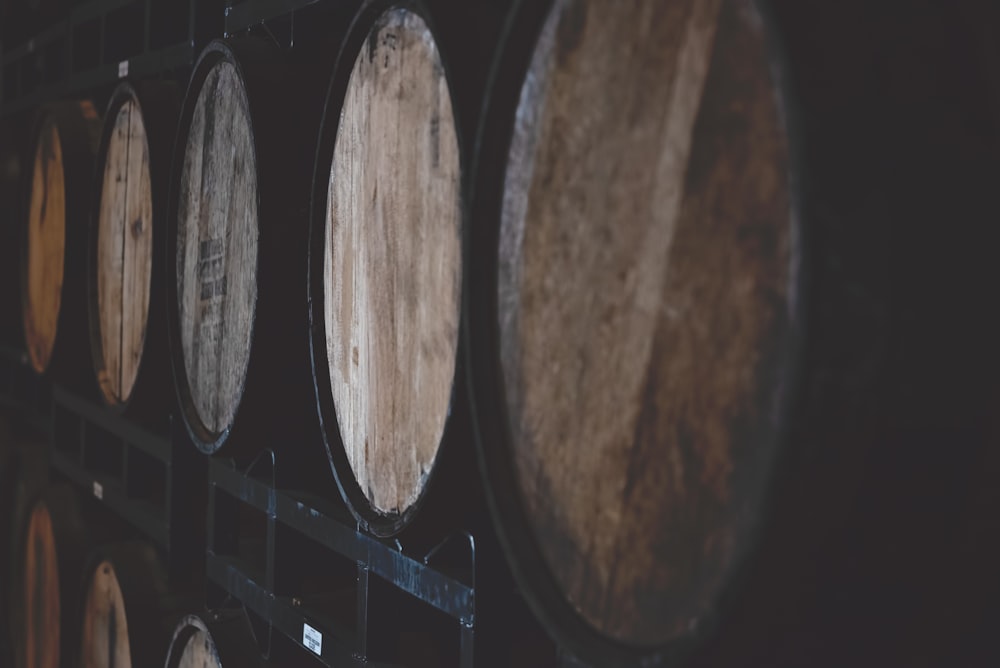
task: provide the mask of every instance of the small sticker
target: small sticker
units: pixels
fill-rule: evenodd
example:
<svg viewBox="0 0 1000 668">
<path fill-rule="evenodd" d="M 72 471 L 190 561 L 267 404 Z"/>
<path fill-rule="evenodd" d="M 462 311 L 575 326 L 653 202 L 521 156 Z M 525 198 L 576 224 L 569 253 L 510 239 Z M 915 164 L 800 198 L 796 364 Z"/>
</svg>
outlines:
<svg viewBox="0 0 1000 668">
<path fill-rule="evenodd" d="M 34 39 L 31 39 L 27 44 L 27 50 L 30 54 L 34 52 L 35 42 L 34 44 Z"/>
<path fill-rule="evenodd" d="M 303 645 L 308 649 L 317 655 L 322 655 L 322 633 L 307 624 L 303 624 Z"/>
<path fill-rule="evenodd" d="M 99 500 L 103 500 L 103 487 L 100 483 L 95 480 L 93 483 L 93 496 Z"/>
<path fill-rule="evenodd" d="M 129 60 L 124 60 L 119 63 L 118 68 L 118 77 L 121 78 L 127 77 L 129 72 Z"/>
</svg>

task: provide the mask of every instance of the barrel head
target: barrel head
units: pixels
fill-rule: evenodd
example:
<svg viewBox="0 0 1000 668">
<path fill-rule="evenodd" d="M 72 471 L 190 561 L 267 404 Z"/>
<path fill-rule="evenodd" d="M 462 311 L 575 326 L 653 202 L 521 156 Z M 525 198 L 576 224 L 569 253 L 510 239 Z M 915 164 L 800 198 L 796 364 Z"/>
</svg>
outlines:
<svg viewBox="0 0 1000 668">
<path fill-rule="evenodd" d="M 257 294 L 258 224 L 257 169 L 248 99 L 237 65 L 225 58 L 212 64 L 196 93 L 181 160 L 177 197 L 176 288 L 180 346 L 185 383 L 190 397 L 189 418 L 204 441 L 214 441 L 231 426 L 241 399 L 249 359 Z"/>
<path fill-rule="evenodd" d="M 326 123 L 336 123 L 336 138 L 329 164 L 323 243 L 312 259 L 322 266 L 322 321 L 325 334 L 320 351 L 321 375 L 337 420 L 331 449 L 342 447 L 347 464 L 337 474 L 355 493 L 346 495 L 353 508 L 377 533 L 400 528 L 401 518 L 416 507 L 431 473 L 445 431 L 455 380 L 462 287 L 461 162 L 453 108 L 446 72 L 433 33 L 420 13 L 410 8 L 391 7 L 374 16 L 363 15 L 338 67 L 351 70 L 342 91 L 334 84 Z"/>
<path fill-rule="evenodd" d="M 796 354 L 797 219 L 793 214 L 788 143 L 779 90 L 763 25 L 751 3 L 738 0 L 639 1 L 555 0 L 545 16 L 521 3 L 542 27 L 529 57 L 512 31 L 504 56 L 495 79 L 487 122 L 481 130 L 476 196 L 493 207 L 474 220 L 482 244 L 492 244 L 495 273 L 473 283 L 493 312 L 472 322 L 474 387 L 482 450 L 495 510 L 515 571 L 540 615 L 573 650 L 638 661 L 703 636 L 732 587 L 764 523 L 772 472 L 785 430 L 785 407 Z M 493 351 L 475 348 L 495 341 Z"/>
<path fill-rule="evenodd" d="M 135 383 L 143 353 L 149 310 L 153 256 L 153 209 L 148 140 L 142 110 L 135 96 L 130 96 L 106 122 L 111 125 L 103 156 L 104 165 L 98 211 L 96 248 L 97 320 L 100 344 L 95 360 L 99 384 L 105 399 L 111 405 L 127 403 Z"/>
<path fill-rule="evenodd" d="M 66 190 L 62 146 L 58 126 L 53 117 L 45 120 L 38 135 L 32 175 L 27 230 L 26 266 L 26 295 L 23 303 L 25 335 L 29 359 L 33 368 L 40 373 L 48 368 L 55 343 L 62 295 L 66 232 Z"/>
<path fill-rule="evenodd" d="M 109 560 L 102 560 L 95 567 L 88 582 L 83 612 L 80 657 L 80 668 L 103 668 L 113 667 L 130 668 L 132 664 L 124 597 L 113 565 Z"/>
<path fill-rule="evenodd" d="M 23 572 L 21 604 L 24 612 L 24 635 L 17 647 L 16 657 L 22 666 L 33 668 L 58 668 L 60 661 L 61 611 L 59 565 L 56 540 L 52 519 L 45 504 L 40 502 L 34 506 L 28 520 L 23 547 Z"/>
</svg>

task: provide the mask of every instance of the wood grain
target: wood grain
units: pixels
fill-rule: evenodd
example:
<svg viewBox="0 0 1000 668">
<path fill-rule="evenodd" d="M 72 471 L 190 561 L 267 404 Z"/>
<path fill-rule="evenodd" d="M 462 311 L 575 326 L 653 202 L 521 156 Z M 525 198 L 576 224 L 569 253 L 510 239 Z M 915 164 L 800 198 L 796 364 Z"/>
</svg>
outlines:
<svg viewBox="0 0 1000 668">
<path fill-rule="evenodd" d="M 324 268 L 326 341 L 330 376 L 340 434 L 356 479 L 375 511 L 401 514 L 418 499 L 439 447 L 448 413 L 455 371 L 461 293 L 460 162 L 450 94 L 440 56 L 427 24 L 416 14 L 397 7 L 379 18 L 354 64 L 341 117 L 330 175 Z"/>
<path fill-rule="evenodd" d="M 640 647 L 664 643 L 691 632 L 712 611 L 755 527 L 775 445 L 781 380 L 788 347 L 793 220 L 789 201 L 786 141 L 761 23 L 744 0 L 557 0 L 535 51 L 521 95 L 508 162 L 500 233 L 498 303 L 503 378 L 518 482 L 528 518 L 549 569 L 567 600 L 598 632 Z"/>
<path fill-rule="evenodd" d="M 25 637 L 23 643 L 23 656 L 24 666 L 32 668 L 60 668 L 60 584 L 58 562 L 52 519 L 45 505 L 40 503 L 33 508 L 28 522 L 24 548 L 24 569 L 22 585 L 25 626 Z"/>
<path fill-rule="evenodd" d="M 130 100 L 121 106 L 112 122 L 113 129 L 106 153 L 99 211 L 97 248 L 98 252 L 97 281 L 101 355 L 99 362 L 98 379 L 106 399 L 112 403 L 122 403 L 128 400 L 136 379 L 142 354 L 149 311 L 153 237 L 152 200 L 148 141 L 140 107 L 135 101 Z"/>
<path fill-rule="evenodd" d="M 27 228 L 27 259 L 26 272 L 27 286 L 24 313 L 25 338 L 30 361 L 35 370 L 41 373 L 47 369 L 51 358 L 56 337 L 64 273 L 66 198 L 62 151 L 58 128 L 51 117 L 44 124 L 39 134 L 33 171 Z"/>
<path fill-rule="evenodd" d="M 258 235 L 257 171 L 247 97 L 235 66 L 224 60 L 210 70 L 199 93 L 189 129 L 180 180 L 177 252 L 177 287 L 180 334 L 186 377 L 194 407 L 205 429 L 216 437 L 232 424 L 240 399 L 248 362 L 257 291 L 256 279 Z"/>
<path fill-rule="evenodd" d="M 127 621 L 124 598 L 113 566 L 110 562 L 105 560 L 98 564 L 92 574 L 88 584 L 83 613 L 80 662 L 81 668 L 132 668 Z"/>
</svg>

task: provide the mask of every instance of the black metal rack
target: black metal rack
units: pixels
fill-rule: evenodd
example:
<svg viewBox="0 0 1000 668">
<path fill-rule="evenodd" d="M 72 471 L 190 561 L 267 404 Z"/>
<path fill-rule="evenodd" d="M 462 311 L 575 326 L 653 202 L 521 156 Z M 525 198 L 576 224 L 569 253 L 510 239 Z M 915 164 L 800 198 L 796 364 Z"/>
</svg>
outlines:
<svg viewBox="0 0 1000 668">
<path fill-rule="evenodd" d="M 0 66 L 0 116 L 6 116 L 64 96 L 85 92 L 127 77 L 149 77 L 188 66 L 193 62 L 202 43 L 219 31 L 215 27 L 221 25 L 221 5 L 194 0 L 93 0 L 70 10 L 66 16 L 18 46 L 3 50 Z"/>
<path fill-rule="evenodd" d="M 159 547 L 172 579 L 204 566 L 210 608 L 242 607 L 250 615 L 262 653 L 279 661 L 288 652 L 298 653 L 291 665 L 300 665 L 307 655 L 323 666 L 400 666 L 400 644 L 405 634 L 431 639 L 432 650 L 448 659 L 435 665 L 474 666 L 487 650 L 479 608 L 486 597 L 476 582 L 493 587 L 489 562 L 495 550 L 486 549 L 477 560 L 477 535 L 459 530 L 432 547 L 408 550 L 397 541 L 381 541 L 363 532 L 343 505 L 276 485 L 274 455 L 269 451 L 252 462 L 211 459 L 197 452 L 176 420 L 165 433 L 152 432 L 98 404 L 49 383 L 30 369 L 23 354 L 5 350 L 0 355 L 0 405 L 9 405 L 50 438 L 49 467 Z M 287 47 L 293 47 L 298 34 L 307 34 L 311 12 L 346 8 L 357 0 L 110 0 L 92 0 L 71 9 L 66 16 L 14 49 L 0 43 L 0 120 L 29 110 L 34 106 L 69 95 L 97 93 L 124 77 L 139 78 L 168 75 L 183 79 L 207 41 L 261 28 Z"/>
<path fill-rule="evenodd" d="M 294 14 L 296 10 L 316 4 L 321 0 L 245 0 L 230 5 L 225 8 L 225 20 L 224 29 L 227 36 L 235 34 L 272 19 L 287 17 L 294 21 Z"/>
<path fill-rule="evenodd" d="M 205 503 L 206 463 L 190 443 L 183 441 L 179 429 L 171 429 L 173 438 L 149 431 L 122 417 L 56 386 L 52 392 L 52 418 L 50 462 L 54 470 L 80 488 L 83 494 L 92 496 L 160 548 L 166 559 L 166 566 L 172 579 L 189 575 L 191 563 L 199 561 L 205 546 L 203 509 Z"/>
<path fill-rule="evenodd" d="M 204 507 L 207 482 L 207 464 L 190 443 L 180 441 L 179 429 L 174 438 L 152 432 L 121 416 L 49 382 L 30 368 L 23 357 L 6 348 L 0 356 L 0 404 L 11 408 L 49 440 L 48 456 L 50 469 L 79 488 L 83 495 L 93 497 L 144 537 L 160 548 L 172 579 L 189 575 L 192 562 L 200 561 L 204 553 L 205 537 Z"/>
<path fill-rule="evenodd" d="M 323 665 L 386 665 L 373 650 L 372 636 L 385 632 L 370 623 L 399 603 L 395 598 L 402 594 L 447 617 L 455 627 L 458 665 L 465 668 L 473 665 L 476 612 L 476 567 L 475 540 L 470 533 L 456 533 L 422 556 L 407 554 L 398 542 L 384 543 L 362 532 L 344 507 L 314 497 L 276 488 L 273 483 L 274 457 L 269 451 L 241 471 L 232 460 L 213 460 L 209 468 L 209 526 L 207 576 L 226 596 L 238 601 L 263 622 L 266 631 L 265 652 L 275 646 L 270 636 L 274 631 L 313 654 Z M 327 564 L 334 584 L 318 595 L 295 577 L 300 562 L 310 551 L 319 563 Z M 239 530 L 246 526 L 247 510 L 263 516 L 263 540 L 253 544 L 249 551 L 263 551 L 262 559 L 248 553 Z"/>
<path fill-rule="evenodd" d="M 51 416 L 52 408 L 51 389 L 47 381 L 36 374 L 28 365 L 26 353 L 3 347 L 0 351 L 0 406 L 5 406 L 15 410 L 38 431 L 48 434 L 51 429 Z"/>
</svg>

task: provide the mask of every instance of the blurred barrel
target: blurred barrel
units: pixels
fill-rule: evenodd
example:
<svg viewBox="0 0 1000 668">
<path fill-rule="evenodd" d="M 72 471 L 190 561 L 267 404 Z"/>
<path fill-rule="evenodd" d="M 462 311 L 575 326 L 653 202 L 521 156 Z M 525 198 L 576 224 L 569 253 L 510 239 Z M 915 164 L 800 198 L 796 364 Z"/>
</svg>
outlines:
<svg viewBox="0 0 1000 668">
<path fill-rule="evenodd" d="M 229 43 L 217 41 L 207 47 L 196 65 L 182 111 L 171 181 L 167 279 L 169 326 L 174 374 L 181 414 L 195 444 L 206 453 L 216 452 L 229 440 L 233 445 L 224 452 L 248 454 L 281 443 L 296 443 L 280 459 L 285 462 L 299 455 L 301 443 L 318 442 L 309 378 L 304 259 L 307 253 L 309 173 L 321 107 L 312 72 L 264 40 L 244 39 Z"/>
<path fill-rule="evenodd" d="M 89 572 L 84 581 L 84 595 L 79 663 L 80 668 L 107 668 L 129 666 L 161 665 L 168 649 L 177 616 L 175 612 L 182 599 L 170 593 L 165 572 L 154 549 L 146 542 L 132 541 L 101 548 L 91 560 Z"/>
<path fill-rule="evenodd" d="M 169 182 L 169 164 L 179 110 L 179 93 L 174 83 L 146 82 L 137 84 L 123 83 L 115 90 L 108 105 L 96 168 L 98 190 L 91 225 L 89 248 L 88 297 L 92 358 L 103 400 L 111 408 L 143 414 L 166 413 L 171 395 L 164 314 L 162 300 L 166 229 L 166 201 Z"/>
<path fill-rule="evenodd" d="M 628 11 L 602 0 L 518 2 L 491 84 L 480 131 L 470 216 L 469 354 L 479 450 L 494 518 L 520 590 L 566 652 L 602 665 L 678 665 L 693 651 L 692 666 L 945 664 L 997 591 L 997 570 L 955 546 L 955 536 L 987 533 L 968 529 L 967 508 L 983 512 L 982 463 L 994 462 L 996 381 L 995 326 L 982 308 L 997 278 L 985 238 L 997 211 L 996 41 L 984 45 L 967 26 L 986 21 L 973 9 L 921 4 L 900 24 L 895 10 L 866 3 L 704 1 L 634 2 Z M 941 220 L 961 226 L 962 243 L 942 243 Z M 931 576 L 959 572 L 965 586 Z"/>
<path fill-rule="evenodd" d="M 14 640 L 15 665 L 19 668 L 55 668 L 76 654 L 78 643 L 79 585 L 90 541 L 90 537 L 78 511 L 75 491 L 67 485 L 47 488 L 32 505 L 18 543 L 18 570 L 17 589 L 13 592 L 11 628 Z"/>
<path fill-rule="evenodd" d="M 423 497 L 448 427 L 456 385 L 462 294 L 462 160 L 447 71 L 432 30 L 422 10 L 410 3 L 368 2 L 355 19 L 338 59 L 329 93 L 316 168 L 310 260 L 313 377 L 328 451 L 342 492 L 353 513 L 368 530 L 380 535 L 393 535 L 409 523 Z"/>
<path fill-rule="evenodd" d="M 802 253 L 790 179 L 792 169 L 781 91 L 761 20 L 750 2 L 709 0 L 645 1 L 624 12 L 618 3 L 596 0 L 519 3 L 492 84 L 482 125 L 475 186 L 470 347 L 479 438 L 492 506 L 514 572 L 539 616 L 570 652 L 596 663 L 655 663 L 688 650 L 708 632 L 759 534 L 777 454 L 784 444 L 798 357 Z"/>
<path fill-rule="evenodd" d="M 261 668 L 264 664 L 245 612 L 241 610 L 225 610 L 220 612 L 186 616 L 177 626 L 167 653 L 166 668 Z"/>
<path fill-rule="evenodd" d="M 21 544 L 20 533 L 32 504 L 47 483 L 48 469 L 47 453 L 44 444 L 35 439 L 25 437 L 15 426 L 16 420 L 0 418 L 0 500 L 0 537 L 7 542 L 0 554 L 0 626 L 3 630 L 3 635 L 0 639 L 0 664 L 10 665 L 14 662 L 13 649 L 19 640 L 13 633 L 12 619 L 18 616 L 23 603 L 20 599 L 18 589 L 22 580 L 21 559 L 17 552 Z"/>
<path fill-rule="evenodd" d="M 47 372 L 63 382 L 82 386 L 89 357 L 86 341 L 86 257 L 87 217 L 91 209 L 93 165 L 100 133 L 100 121 L 93 105 L 87 101 L 63 101 L 44 107 L 36 119 L 34 160 L 27 215 L 22 272 L 22 300 L 24 335 L 30 364 L 39 373 Z"/>
</svg>

